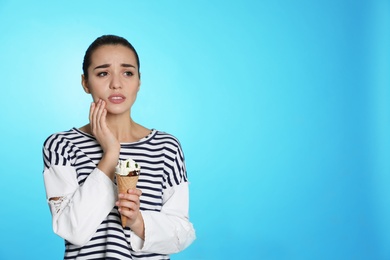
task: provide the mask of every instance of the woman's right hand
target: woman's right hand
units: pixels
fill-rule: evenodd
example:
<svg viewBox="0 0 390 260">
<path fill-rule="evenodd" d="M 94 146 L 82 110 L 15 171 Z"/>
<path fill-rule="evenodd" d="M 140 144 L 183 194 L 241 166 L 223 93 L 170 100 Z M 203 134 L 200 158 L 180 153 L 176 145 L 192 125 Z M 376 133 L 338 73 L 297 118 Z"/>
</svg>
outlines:
<svg viewBox="0 0 390 260">
<path fill-rule="evenodd" d="M 89 118 L 90 122 L 90 126 L 91 132 L 96 139 L 99 143 L 103 151 L 103 155 L 98 165 L 99 169 L 112 179 L 114 178 L 115 167 L 118 161 L 119 157 L 120 148 L 120 144 L 107 125 L 106 120 L 107 111 L 105 108 L 105 102 L 101 99 L 96 102 L 91 103 Z"/>
</svg>

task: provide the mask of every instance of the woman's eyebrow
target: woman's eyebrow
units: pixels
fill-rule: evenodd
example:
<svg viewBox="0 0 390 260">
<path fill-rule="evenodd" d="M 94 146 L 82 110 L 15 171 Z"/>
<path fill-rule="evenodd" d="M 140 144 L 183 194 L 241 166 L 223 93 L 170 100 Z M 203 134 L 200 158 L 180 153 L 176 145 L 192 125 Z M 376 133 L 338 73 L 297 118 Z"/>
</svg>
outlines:
<svg viewBox="0 0 390 260">
<path fill-rule="evenodd" d="M 123 67 L 130 67 L 135 68 L 135 66 L 130 64 L 129 64 L 124 63 L 120 65 Z"/>
<path fill-rule="evenodd" d="M 110 64 L 102 64 L 104 65 L 100 65 L 94 68 L 94 70 L 103 68 L 107 68 L 111 66 Z"/>
<path fill-rule="evenodd" d="M 104 64 L 100 65 L 94 68 L 94 70 L 103 68 L 107 68 L 111 66 L 111 64 Z M 123 63 L 120 65 L 123 67 L 130 67 L 135 68 L 135 66 L 131 64 Z"/>
</svg>

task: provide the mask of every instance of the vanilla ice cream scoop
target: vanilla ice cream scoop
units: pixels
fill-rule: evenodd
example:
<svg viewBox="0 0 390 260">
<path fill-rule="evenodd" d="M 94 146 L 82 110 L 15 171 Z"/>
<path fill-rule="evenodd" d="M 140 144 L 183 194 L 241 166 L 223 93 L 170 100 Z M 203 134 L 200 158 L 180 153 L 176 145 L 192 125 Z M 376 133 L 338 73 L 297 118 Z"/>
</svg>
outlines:
<svg viewBox="0 0 390 260">
<path fill-rule="evenodd" d="M 126 160 L 123 161 L 121 160 L 120 159 L 115 169 L 115 173 L 122 176 L 138 176 L 140 172 L 140 165 L 130 158 Z"/>
</svg>

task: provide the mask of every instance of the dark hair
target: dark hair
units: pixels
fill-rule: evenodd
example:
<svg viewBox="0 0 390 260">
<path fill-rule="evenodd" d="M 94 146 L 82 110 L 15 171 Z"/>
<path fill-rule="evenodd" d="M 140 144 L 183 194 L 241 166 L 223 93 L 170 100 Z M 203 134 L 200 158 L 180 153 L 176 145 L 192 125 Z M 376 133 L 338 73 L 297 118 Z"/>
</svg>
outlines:
<svg viewBox="0 0 390 260">
<path fill-rule="evenodd" d="M 91 57 L 94 51 L 100 47 L 102 46 L 109 45 L 121 45 L 125 47 L 127 47 L 133 51 L 136 57 L 137 64 L 138 68 L 138 74 L 140 77 L 140 64 L 139 57 L 133 45 L 124 38 L 119 36 L 113 35 L 104 35 L 99 37 L 93 42 L 91 44 L 86 51 L 83 62 L 82 68 L 85 79 L 88 79 L 88 67 L 90 66 L 91 62 Z"/>
</svg>

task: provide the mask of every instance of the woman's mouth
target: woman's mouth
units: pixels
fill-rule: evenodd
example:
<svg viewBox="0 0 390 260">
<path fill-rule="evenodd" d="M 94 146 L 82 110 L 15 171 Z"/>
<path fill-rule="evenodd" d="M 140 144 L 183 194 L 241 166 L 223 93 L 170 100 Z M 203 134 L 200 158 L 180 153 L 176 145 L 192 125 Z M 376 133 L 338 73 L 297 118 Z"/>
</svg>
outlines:
<svg viewBox="0 0 390 260">
<path fill-rule="evenodd" d="M 115 95 L 110 95 L 108 98 L 109 102 L 116 104 L 118 104 L 124 102 L 126 98 L 124 98 L 126 97 L 120 94 L 113 94 Z"/>
</svg>

